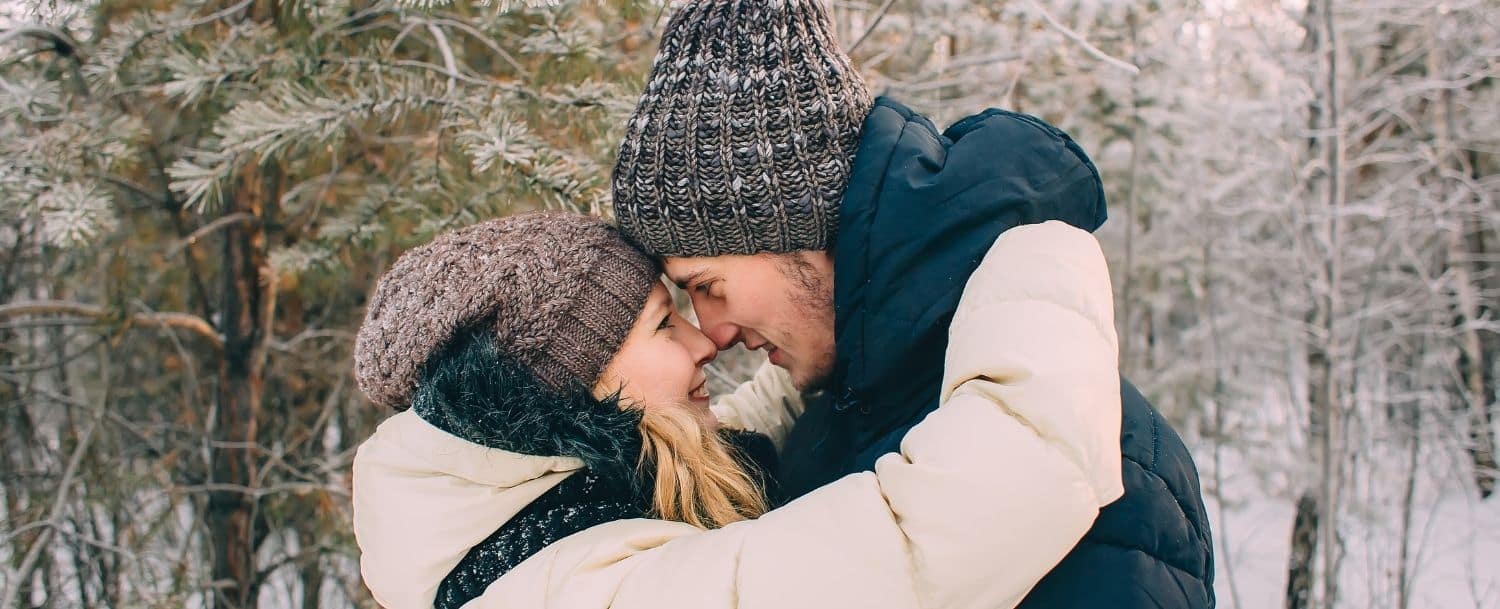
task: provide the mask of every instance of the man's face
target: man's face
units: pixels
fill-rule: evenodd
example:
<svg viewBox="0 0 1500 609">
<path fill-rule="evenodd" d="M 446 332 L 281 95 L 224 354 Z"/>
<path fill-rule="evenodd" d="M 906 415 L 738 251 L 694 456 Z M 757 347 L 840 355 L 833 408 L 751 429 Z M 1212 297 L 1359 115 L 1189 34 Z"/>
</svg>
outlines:
<svg viewBox="0 0 1500 609">
<path fill-rule="evenodd" d="M 673 282 L 689 294 L 702 331 L 722 350 L 742 342 L 749 349 L 764 349 L 772 363 L 787 370 L 798 388 L 804 390 L 820 388 L 830 375 L 835 362 L 832 259 L 828 253 L 807 251 L 788 254 L 727 255 L 714 257 L 668 258 L 664 260 L 665 272 Z"/>
</svg>

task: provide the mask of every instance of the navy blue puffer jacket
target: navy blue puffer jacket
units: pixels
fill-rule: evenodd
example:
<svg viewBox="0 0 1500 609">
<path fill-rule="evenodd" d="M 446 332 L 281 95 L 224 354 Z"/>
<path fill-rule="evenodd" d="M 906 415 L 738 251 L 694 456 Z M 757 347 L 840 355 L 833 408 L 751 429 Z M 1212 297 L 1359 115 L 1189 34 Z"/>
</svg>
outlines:
<svg viewBox="0 0 1500 609">
<path fill-rule="evenodd" d="M 1092 232 L 1106 219 L 1105 199 L 1098 173 L 1084 152 L 1066 134 L 1032 116 L 992 109 L 962 120 L 940 133 L 930 121 L 890 99 L 879 98 L 866 120 L 844 200 L 834 253 L 837 368 L 827 400 L 813 400 L 786 440 L 779 481 L 792 499 L 849 473 L 870 470 L 878 456 L 897 450 L 905 432 L 936 408 L 949 324 L 967 280 L 999 234 L 1015 226 L 1058 219 Z M 1212 544 L 1194 463 L 1182 441 L 1132 385 L 1122 380 L 1122 450 L 1125 497 L 1105 508 L 1085 538 L 1025 599 L 1022 609 L 1121 608 L 1201 609 L 1214 606 Z M 1005 556 L 996 556 L 996 569 L 1004 568 Z"/>
</svg>

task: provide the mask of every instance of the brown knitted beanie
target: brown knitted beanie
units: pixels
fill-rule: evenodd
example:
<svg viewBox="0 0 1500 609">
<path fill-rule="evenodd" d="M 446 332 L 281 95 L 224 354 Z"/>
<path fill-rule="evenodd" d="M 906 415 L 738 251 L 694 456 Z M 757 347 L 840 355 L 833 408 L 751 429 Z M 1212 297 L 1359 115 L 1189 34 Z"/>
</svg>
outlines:
<svg viewBox="0 0 1500 609">
<path fill-rule="evenodd" d="M 402 255 L 378 282 L 355 343 L 355 374 L 361 390 L 375 403 L 400 409 L 407 409 L 425 363 L 460 331 L 478 326 L 493 328 L 502 351 L 527 367 L 545 383 L 559 390 L 577 380 L 591 387 L 628 334 L 660 274 L 655 262 L 626 242 L 614 228 L 601 218 L 575 213 L 543 212 L 496 219 L 450 232 Z"/>
<path fill-rule="evenodd" d="M 705 256 L 829 249 L 837 233 L 839 204 L 845 191 L 862 124 L 873 103 L 863 81 L 837 43 L 821 0 L 696 0 L 678 9 L 664 31 L 659 53 L 621 145 L 612 178 L 614 213 L 622 230 L 650 253 L 661 256 Z"/>
</svg>

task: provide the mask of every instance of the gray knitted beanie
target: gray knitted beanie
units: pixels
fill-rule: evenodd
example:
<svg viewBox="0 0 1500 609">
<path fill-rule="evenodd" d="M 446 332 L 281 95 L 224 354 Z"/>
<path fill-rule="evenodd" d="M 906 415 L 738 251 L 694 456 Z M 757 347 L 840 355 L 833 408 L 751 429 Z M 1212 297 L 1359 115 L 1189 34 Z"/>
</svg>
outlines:
<svg viewBox="0 0 1500 609">
<path fill-rule="evenodd" d="M 836 235 L 839 205 L 845 190 L 861 127 L 873 103 L 863 81 L 837 43 L 829 19 L 819 0 L 695 0 L 680 8 L 670 20 L 640 102 L 628 123 L 613 174 L 614 213 L 622 230 L 651 254 L 662 256 L 704 256 L 829 249 Z"/>
<path fill-rule="evenodd" d="M 549 386 L 559 390 L 577 381 L 592 387 L 634 324 L 660 272 L 652 260 L 626 242 L 616 230 L 601 218 L 575 213 L 543 212 L 496 219 L 450 232 L 402 255 L 378 282 L 355 342 L 355 374 L 361 390 L 375 403 L 399 409 L 408 408 L 425 363 L 461 331 L 476 327 L 492 328 L 505 355 L 515 358 Z"/>
</svg>

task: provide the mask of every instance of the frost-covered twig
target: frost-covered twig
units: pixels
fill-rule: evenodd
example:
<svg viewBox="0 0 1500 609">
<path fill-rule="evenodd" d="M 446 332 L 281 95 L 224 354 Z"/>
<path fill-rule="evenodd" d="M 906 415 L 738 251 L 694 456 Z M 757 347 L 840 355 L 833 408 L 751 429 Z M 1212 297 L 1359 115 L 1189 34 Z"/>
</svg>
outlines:
<svg viewBox="0 0 1500 609">
<path fill-rule="evenodd" d="M 53 50 L 64 56 L 72 55 L 77 48 L 77 43 L 66 33 L 58 29 L 39 25 L 30 25 L 8 29 L 0 34 L 0 45 L 6 44 L 17 38 L 30 37 L 50 43 Z"/>
<path fill-rule="evenodd" d="M 485 0 L 482 4 L 495 7 L 501 12 L 508 12 L 519 7 L 530 8 L 555 7 L 560 4 L 562 0 Z M 450 0 L 400 0 L 400 4 L 421 9 L 428 9 L 450 5 Z"/>
<path fill-rule="evenodd" d="M 451 95 L 455 89 L 458 72 L 453 51 L 446 36 L 440 28 L 429 21 L 425 27 L 433 36 L 443 58 L 448 77 L 447 86 L 447 93 Z"/>
<path fill-rule="evenodd" d="M 493 41 L 489 36 L 472 26 L 456 19 L 439 18 L 431 21 L 436 24 L 448 26 L 469 34 L 472 39 L 484 45 L 514 69 L 522 79 L 529 79 L 532 73 L 523 66 L 510 54 Z"/>
<path fill-rule="evenodd" d="M 1048 25 L 1052 27 L 1067 38 L 1077 44 L 1089 54 L 1106 63 L 1134 75 L 1139 74 L 1140 68 L 1128 62 L 1111 56 L 1091 44 L 1084 36 L 1062 24 L 1055 18 L 1036 0 L 1028 0 L 1028 4 L 1041 15 Z"/>
</svg>

